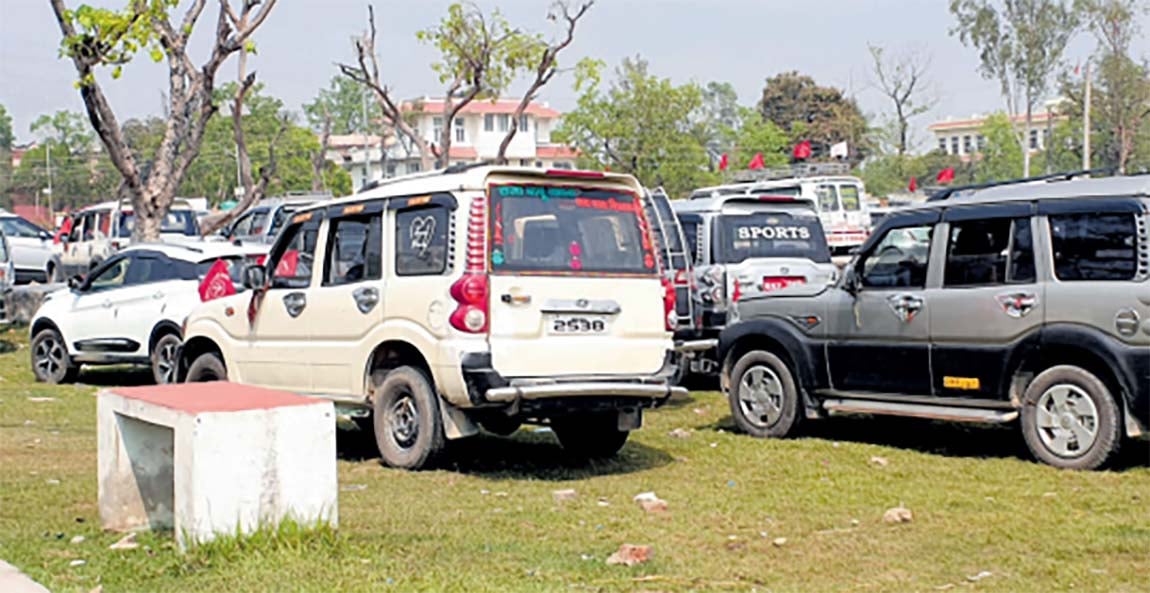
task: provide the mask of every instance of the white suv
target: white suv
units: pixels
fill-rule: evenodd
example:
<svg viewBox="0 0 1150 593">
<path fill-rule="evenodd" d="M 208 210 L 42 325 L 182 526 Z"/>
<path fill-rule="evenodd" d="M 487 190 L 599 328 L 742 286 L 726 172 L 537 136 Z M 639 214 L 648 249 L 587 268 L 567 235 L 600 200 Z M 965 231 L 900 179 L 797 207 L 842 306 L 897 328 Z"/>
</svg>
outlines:
<svg viewBox="0 0 1150 593">
<path fill-rule="evenodd" d="M 667 384 L 673 373 L 674 294 L 662 280 L 640 200 L 643 189 L 632 176 L 579 171 L 472 166 L 391 180 L 359 194 L 299 211 L 286 225 L 270 253 L 266 267 L 250 267 L 244 277 L 252 292 L 205 303 L 188 317 L 181 365 L 188 381 L 229 380 L 318 395 L 348 406 L 352 413 L 371 413 L 376 441 L 386 464 L 415 469 L 428 463 L 448 440 L 476 434 L 479 426 L 507 435 L 523 422 L 550 423 L 565 449 L 584 457 L 612 456 L 641 421 L 641 409 L 662 403 L 680 389 Z"/>
<path fill-rule="evenodd" d="M 33 371 L 37 380 L 50 383 L 68 382 L 75 378 L 81 365 L 128 364 L 150 365 L 157 384 L 175 380 L 176 360 L 184 318 L 201 300 L 201 281 L 215 263 L 221 259 L 228 265 L 234 289 L 240 288 L 240 277 L 245 263 L 253 263 L 267 251 L 259 246 L 239 247 L 224 243 L 203 243 L 196 246 L 149 244 L 130 247 L 112 256 L 82 281 L 72 280 L 69 287 L 48 294 L 33 318 L 31 326 L 31 351 Z"/>
</svg>

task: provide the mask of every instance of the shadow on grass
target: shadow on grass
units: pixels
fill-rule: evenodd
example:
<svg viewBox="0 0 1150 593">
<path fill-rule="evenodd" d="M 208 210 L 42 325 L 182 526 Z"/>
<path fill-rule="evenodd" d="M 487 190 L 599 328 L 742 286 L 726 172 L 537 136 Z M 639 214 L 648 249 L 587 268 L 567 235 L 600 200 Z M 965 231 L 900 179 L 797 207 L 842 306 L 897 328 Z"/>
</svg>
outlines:
<svg viewBox="0 0 1150 593">
<path fill-rule="evenodd" d="M 4 339 L 0 339 L 0 354 L 6 354 L 14 352 L 18 350 L 18 347 L 16 343 Z"/>
<path fill-rule="evenodd" d="M 888 416 L 872 416 L 858 415 L 833 417 L 804 423 L 796 437 L 885 446 L 950 457 L 965 458 L 1014 458 L 1033 461 L 1016 423 L 1001 425 L 989 425 L 958 423 Z M 1150 465 L 1150 442 L 1126 440 L 1111 469 L 1120 471 Z M 697 427 L 697 430 L 710 430 L 737 433 L 733 418 L 727 416 L 717 422 Z"/>
<path fill-rule="evenodd" d="M 574 458 L 564 451 L 551 432 L 528 426 L 508 438 L 484 433 L 456 441 L 449 441 L 447 448 L 436 468 L 493 479 L 568 480 L 607 475 L 625 474 L 657 468 L 671 463 L 673 459 L 668 453 L 630 440 L 617 455 L 608 459 L 587 461 Z M 370 432 L 352 428 L 342 428 L 337 433 L 337 450 L 340 458 L 349 461 L 363 461 L 378 459 L 379 455 Z"/>
<path fill-rule="evenodd" d="M 82 367 L 76 383 L 101 387 L 115 387 L 151 385 L 155 383 L 154 378 L 149 368 L 145 366 L 119 365 L 110 366 Z"/>
</svg>

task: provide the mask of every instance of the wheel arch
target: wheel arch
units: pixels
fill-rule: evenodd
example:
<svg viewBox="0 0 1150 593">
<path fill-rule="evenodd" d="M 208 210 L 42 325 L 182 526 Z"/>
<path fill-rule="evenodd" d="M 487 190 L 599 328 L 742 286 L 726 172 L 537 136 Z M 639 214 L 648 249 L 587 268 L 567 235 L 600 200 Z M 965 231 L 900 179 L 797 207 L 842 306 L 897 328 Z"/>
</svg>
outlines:
<svg viewBox="0 0 1150 593">
<path fill-rule="evenodd" d="M 810 357 L 803 343 L 810 339 L 803 336 L 780 320 L 774 319 L 763 319 L 737 323 L 725 329 L 720 335 L 719 356 L 721 363 L 720 384 L 723 392 L 728 393 L 730 379 L 729 374 L 735 363 L 745 354 L 754 350 L 763 350 L 779 356 L 788 366 L 794 370 L 800 391 L 806 393 L 815 382 L 816 374 Z"/>
<path fill-rule="evenodd" d="M 1059 365 L 1072 365 L 1082 368 L 1099 378 L 1111 392 L 1120 408 L 1129 404 L 1136 391 L 1132 382 L 1132 373 L 1116 350 L 1112 338 L 1094 330 L 1070 326 L 1053 326 L 1043 330 L 1040 347 L 1019 360 L 1014 373 L 1015 379 L 1029 379 L 1046 369 Z"/>
<path fill-rule="evenodd" d="M 42 317 L 34 320 L 31 326 L 29 335 L 30 339 L 35 337 L 37 334 L 46 329 L 53 329 L 63 337 L 63 333 L 55 322 L 45 317 Z"/>
<path fill-rule="evenodd" d="M 165 319 L 159 322 L 153 327 L 148 340 L 148 352 L 151 353 L 156 344 L 164 335 L 173 334 L 182 339 L 181 330 L 180 326 L 170 320 Z"/>
<path fill-rule="evenodd" d="M 374 372 L 382 370 L 388 370 L 404 366 L 412 366 L 423 371 L 434 389 L 435 385 L 434 374 L 426 356 L 414 345 L 410 342 L 402 339 L 388 339 L 377 344 L 368 357 L 364 369 L 364 393 L 371 397 L 371 377 Z"/>
<path fill-rule="evenodd" d="M 179 366 L 177 374 L 177 382 L 183 382 L 186 376 L 188 369 L 193 361 L 204 353 L 215 353 L 224 364 L 226 370 L 227 362 L 220 347 L 213 339 L 203 336 L 196 336 L 183 343 L 181 347 L 179 361 Z"/>
</svg>

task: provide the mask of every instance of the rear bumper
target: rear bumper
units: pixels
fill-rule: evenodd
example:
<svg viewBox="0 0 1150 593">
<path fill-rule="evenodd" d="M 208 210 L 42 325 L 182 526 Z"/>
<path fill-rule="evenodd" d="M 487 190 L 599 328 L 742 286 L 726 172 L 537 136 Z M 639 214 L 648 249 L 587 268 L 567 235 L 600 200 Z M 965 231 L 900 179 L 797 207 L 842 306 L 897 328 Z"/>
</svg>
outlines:
<svg viewBox="0 0 1150 593">
<path fill-rule="evenodd" d="M 582 397 L 615 397 L 654 400 L 662 400 L 674 395 L 688 395 L 685 388 L 664 384 L 656 384 L 596 381 L 581 382 L 532 383 L 489 389 L 485 395 L 485 400 L 496 403 L 510 403 L 518 401 L 530 401 L 542 399 Z"/>
</svg>

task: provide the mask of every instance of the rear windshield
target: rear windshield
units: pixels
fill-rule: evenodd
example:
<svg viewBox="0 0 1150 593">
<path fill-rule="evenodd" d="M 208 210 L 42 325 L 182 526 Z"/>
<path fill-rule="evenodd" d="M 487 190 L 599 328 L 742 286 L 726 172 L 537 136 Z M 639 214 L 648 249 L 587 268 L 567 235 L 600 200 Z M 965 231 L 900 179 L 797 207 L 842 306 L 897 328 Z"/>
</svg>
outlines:
<svg viewBox="0 0 1150 593">
<path fill-rule="evenodd" d="M 820 222 L 815 216 L 798 217 L 782 213 L 764 213 L 741 215 L 724 215 L 715 222 L 718 228 L 717 249 L 717 260 L 721 263 L 738 263 L 750 258 L 804 258 L 819 263 L 830 263 L 830 254 Z"/>
<path fill-rule="evenodd" d="M 172 210 L 166 215 L 161 224 L 161 233 L 181 234 L 187 236 L 195 236 L 199 234 L 198 222 L 193 211 L 189 210 Z M 120 217 L 119 236 L 124 237 L 130 236 L 133 231 L 135 219 L 134 212 L 122 212 Z"/>
<path fill-rule="evenodd" d="M 491 185 L 491 230 L 492 244 L 490 258 L 493 270 L 511 272 L 645 274 L 656 272 L 656 265 L 650 240 L 641 211 L 642 207 L 634 195 L 615 191 L 544 185 Z"/>
<path fill-rule="evenodd" d="M 840 199 L 844 210 L 851 211 L 856 211 L 860 209 L 860 199 L 858 186 L 852 185 L 843 185 L 839 187 Z"/>
</svg>

